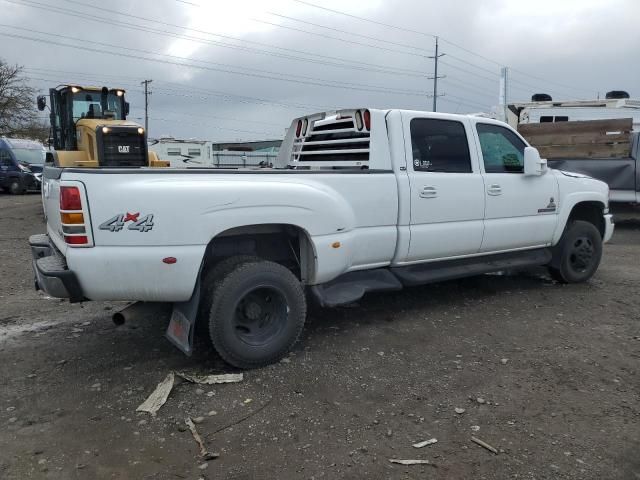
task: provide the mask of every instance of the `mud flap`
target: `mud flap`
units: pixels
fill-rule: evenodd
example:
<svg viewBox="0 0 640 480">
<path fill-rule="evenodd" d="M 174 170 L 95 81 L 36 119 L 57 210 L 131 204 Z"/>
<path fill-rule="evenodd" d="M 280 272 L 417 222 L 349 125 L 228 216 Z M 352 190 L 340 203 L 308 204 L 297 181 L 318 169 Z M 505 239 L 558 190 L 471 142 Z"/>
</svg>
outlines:
<svg viewBox="0 0 640 480">
<path fill-rule="evenodd" d="M 200 298 L 200 275 L 198 275 L 198 279 L 192 295 L 188 301 L 174 303 L 172 312 L 170 322 L 165 335 L 170 342 L 187 355 L 191 357 L 193 350 L 193 339 Z"/>
</svg>

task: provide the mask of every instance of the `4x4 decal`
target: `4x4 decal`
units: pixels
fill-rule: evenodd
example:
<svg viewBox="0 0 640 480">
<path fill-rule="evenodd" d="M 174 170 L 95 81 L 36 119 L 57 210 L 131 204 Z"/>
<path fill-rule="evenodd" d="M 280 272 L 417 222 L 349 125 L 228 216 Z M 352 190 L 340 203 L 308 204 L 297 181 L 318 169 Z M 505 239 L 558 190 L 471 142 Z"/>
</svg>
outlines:
<svg viewBox="0 0 640 480">
<path fill-rule="evenodd" d="M 151 231 L 154 225 L 153 220 L 153 214 L 149 214 L 139 219 L 140 213 L 131 213 L 127 212 L 126 214 L 119 214 L 103 222 L 99 227 L 100 230 L 107 230 L 113 232 L 117 232 L 123 229 L 126 223 L 131 222 L 126 229 L 130 230 L 136 230 L 142 232 L 146 232 Z"/>
</svg>

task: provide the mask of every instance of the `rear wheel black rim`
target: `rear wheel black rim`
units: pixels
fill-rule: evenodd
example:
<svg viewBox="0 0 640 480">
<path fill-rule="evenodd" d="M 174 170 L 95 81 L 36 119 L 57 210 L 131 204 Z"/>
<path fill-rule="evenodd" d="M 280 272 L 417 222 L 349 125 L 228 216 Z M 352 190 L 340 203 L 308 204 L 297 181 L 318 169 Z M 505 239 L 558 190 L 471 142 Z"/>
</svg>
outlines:
<svg viewBox="0 0 640 480">
<path fill-rule="evenodd" d="M 575 239 L 571 247 L 569 254 L 569 263 L 572 269 L 577 272 L 583 272 L 589 269 L 592 265 L 595 258 L 595 248 L 591 239 L 584 236 L 582 236 Z"/>
<path fill-rule="evenodd" d="M 289 309 L 285 296 L 279 289 L 271 286 L 263 286 L 246 291 L 237 303 L 233 314 L 233 332 L 238 339 L 251 346 L 262 346 L 270 343 L 280 334 L 287 324 Z"/>
</svg>

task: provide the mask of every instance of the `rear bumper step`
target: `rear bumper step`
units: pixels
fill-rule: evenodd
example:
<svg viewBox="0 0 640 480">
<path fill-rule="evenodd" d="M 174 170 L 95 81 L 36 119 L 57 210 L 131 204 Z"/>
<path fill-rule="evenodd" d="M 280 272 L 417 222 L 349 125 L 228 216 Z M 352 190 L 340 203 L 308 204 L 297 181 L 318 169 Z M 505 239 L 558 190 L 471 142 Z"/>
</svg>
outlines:
<svg viewBox="0 0 640 480">
<path fill-rule="evenodd" d="M 40 289 L 52 297 L 61 298 L 68 298 L 72 302 L 79 302 L 85 300 L 81 287 L 75 274 L 68 267 L 64 257 L 51 243 L 47 235 L 32 235 L 29 240 L 32 255 L 36 289 Z"/>
</svg>

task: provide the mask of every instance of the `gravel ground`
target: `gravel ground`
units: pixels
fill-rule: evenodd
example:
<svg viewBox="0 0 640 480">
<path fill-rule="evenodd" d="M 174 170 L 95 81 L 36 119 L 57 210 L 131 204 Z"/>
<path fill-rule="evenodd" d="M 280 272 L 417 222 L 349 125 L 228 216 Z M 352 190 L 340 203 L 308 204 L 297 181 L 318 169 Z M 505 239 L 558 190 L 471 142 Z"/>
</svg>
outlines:
<svg viewBox="0 0 640 480">
<path fill-rule="evenodd" d="M 619 225 L 596 277 L 585 285 L 560 286 L 538 271 L 514 275 L 491 275 L 367 297 L 355 308 L 313 309 L 302 340 L 287 360 L 260 370 L 246 372 L 242 383 L 207 386 L 179 382 L 155 418 L 134 410 L 171 370 L 210 373 L 232 373 L 201 338 L 191 359 L 186 357 L 165 341 L 166 311 L 156 307 L 116 328 L 109 317 L 123 305 L 93 302 L 72 305 L 34 292 L 27 236 L 44 231 L 39 195 L 0 197 L 0 446 L 0 478 L 7 479 L 250 479 L 389 478 L 472 479 L 640 479 L 640 378 L 640 223 L 632 221 Z M 221 456 L 205 462 L 184 420 L 192 416 L 208 450 Z M 405 466 L 390 463 L 387 459 L 424 459 L 433 464 Z M 498 449 L 497 455 L 470 441 L 473 435 Z M 437 437 L 437 443 L 417 450 L 411 444 Z"/>
</svg>

